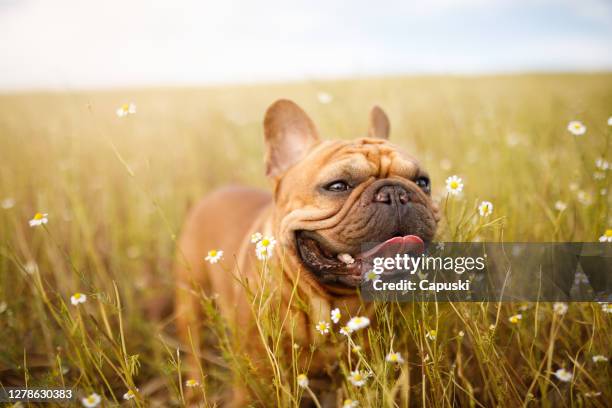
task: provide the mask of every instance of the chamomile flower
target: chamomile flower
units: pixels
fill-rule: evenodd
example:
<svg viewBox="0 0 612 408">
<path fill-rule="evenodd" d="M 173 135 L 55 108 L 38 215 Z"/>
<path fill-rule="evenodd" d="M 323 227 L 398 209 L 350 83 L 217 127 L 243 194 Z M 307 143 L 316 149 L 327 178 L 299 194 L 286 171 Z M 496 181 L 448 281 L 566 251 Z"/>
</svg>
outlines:
<svg viewBox="0 0 612 408">
<path fill-rule="evenodd" d="M 307 388 L 309 384 L 309 380 L 306 374 L 299 374 L 297 377 L 297 383 L 299 387 L 303 388 Z"/>
<path fill-rule="evenodd" d="M 494 324 L 490 324 L 489 329 L 490 330 L 492 331 L 496 329 L 496 325 Z"/>
<path fill-rule="evenodd" d="M 125 103 L 115 111 L 118 117 L 122 118 L 136 113 L 136 105 L 133 103 Z"/>
<path fill-rule="evenodd" d="M 612 229 L 606 229 L 606 230 L 603 235 L 599 238 L 599 242 L 612 242 Z"/>
<path fill-rule="evenodd" d="M 446 186 L 447 190 L 450 195 L 456 195 L 460 194 L 463 189 L 463 184 L 462 179 L 455 175 L 451 176 L 446 179 Z"/>
<path fill-rule="evenodd" d="M 596 159 L 595 162 L 595 166 L 600 170 L 605 171 L 609 169 L 610 167 L 610 163 L 606 160 L 605 159 L 600 157 L 601 158 Z"/>
<path fill-rule="evenodd" d="M 359 406 L 359 402 L 355 400 L 349 399 L 345 399 L 343 403 L 342 408 L 355 408 Z"/>
<path fill-rule="evenodd" d="M 366 272 L 364 276 L 364 278 L 366 282 L 371 281 L 373 282 L 381 278 L 380 274 L 378 274 L 373 270 L 369 270 L 371 271 Z"/>
<path fill-rule="evenodd" d="M 34 227 L 49 223 L 48 222 L 48 215 L 47 213 L 43 213 L 37 212 L 34 216 L 29 222 L 30 227 Z"/>
<path fill-rule="evenodd" d="M 198 381 L 194 379 L 189 379 L 185 381 L 185 386 L 186 386 L 190 388 L 198 387 L 200 385 L 199 381 Z"/>
<path fill-rule="evenodd" d="M 256 244 L 263 239 L 263 235 L 259 232 L 256 232 L 251 235 L 250 242 Z"/>
<path fill-rule="evenodd" d="M 370 374 L 368 372 L 361 370 L 353 370 L 355 371 L 351 371 L 350 375 L 348 376 L 348 380 L 355 386 L 357 387 L 361 387 L 365 385 Z"/>
<path fill-rule="evenodd" d="M 583 135 L 586 131 L 587 130 L 583 123 L 579 121 L 570 121 L 567 128 L 569 132 L 576 136 L 578 136 Z"/>
<path fill-rule="evenodd" d="M 386 361 L 391 363 L 402 364 L 404 363 L 404 360 L 399 352 L 391 352 L 393 351 L 389 352 L 385 358 Z"/>
<path fill-rule="evenodd" d="M 607 122 L 608 126 L 612 126 L 612 116 L 610 117 L 609 117 Z"/>
<path fill-rule="evenodd" d="M 566 210 L 567 208 L 567 204 L 564 202 L 559 200 L 555 202 L 554 206 L 557 211 L 561 212 Z"/>
<path fill-rule="evenodd" d="M 603 303 L 602 302 L 601 307 L 602 312 L 607 313 L 612 313 L 612 304 L 608 303 Z"/>
<path fill-rule="evenodd" d="M 86 295 L 82 293 L 76 292 L 70 297 L 72 305 L 76 305 L 75 306 L 79 304 L 84 303 L 87 301 L 87 297 Z"/>
<path fill-rule="evenodd" d="M 605 356 L 601 355 L 594 355 L 593 357 L 592 355 L 592 360 L 594 363 L 603 362 L 607 362 L 608 360 L 609 359 Z"/>
<path fill-rule="evenodd" d="M 432 330 L 427 331 L 425 335 L 426 338 L 432 341 L 436 340 L 437 336 L 437 331 L 434 329 L 430 329 Z"/>
<path fill-rule="evenodd" d="M 351 332 L 352 332 L 365 328 L 369 326 L 370 322 L 369 318 L 365 317 L 357 316 L 359 317 L 354 317 L 349 320 L 347 324 L 347 326 Z"/>
<path fill-rule="evenodd" d="M 486 217 L 492 214 L 493 210 L 493 204 L 488 201 L 484 201 L 478 206 L 478 210 L 481 217 Z"/>
<path fill-rule="evenodd" d="M 96 407 L 100 404 L 101 400 L 101 396 L 94 392 L 88 396 L 81 399 L 82 405 L 87 408 L 92 408 Z"/>
<path fill-rule="evenodd" d="M 0 202 L 0 206 L 4 209 L 8 209 L 12 208 L 15 204 L 15 199 L 9 197 L 4 199 Z"/>
<path fill-rule="evenodd" d="M 515 314 L 517 315 L 510 316 L 508 319 L 510 323 L 514 324 L 518 324 L 522 319 L 522 314 Z"/>
<path fill-rule="evenodd" d="M 214 249 L 213 250 L 209 250 L 207 255 L 205 258 L 205 260 L 212 264 L 216 263 L 221 259 L 223 255 L 223 251 Z"/>
<path fill-rule="evenodd" d="M 458 333 L 458 337 L 463 338 L 465 336 L 465 332 L 462 330 L 461 329 Z"/>
<path fill-rule="evenodd" d="M 564 368 L 559 368 L 561 369 L 556 370 L 554 374 L 557 378 L 558 379 L 563 382 L 569 382 L 573 379 L 573 374 L 569 371 Z"/>
<path fill-rule="evenodd" d="M 257 242 L 256 247 L 256 255 L 259 260 L 264 260 L 269 259 L 272 255 L 275 246 L 277 242 L 272 236 L 265 236 Z"/>
<path fill-rule="evenodd" d="M 352 331 L 350 329 L 348 326 L 344 326 L 340 328 L 339 333 L 343 335 L 348 337 L 350 336 Z"/>
<path fill-rule="evenodd" d="M 315 327 L 318 332 L 323 335 L 329 334 L 330 326 L 329 322 L 323 321 L 319 321 Z"/>
<path fill-rule="evenodd" d="M 328 104 L 332 102 L 333 101 L 333 97 L 331 94 L 322 91 L 317 94 L 317 98 L 321 104 Z"/>
<path fill-rule="evenodd" d="M 561 302 L 555 302 L 553 305 L 553 311 L 558 315 L 562 315 L 566 314 L 568 310 L 568 306 L 567 303 Z"/>
<path fill-rule="evenodd" d="M 340 321 L 341 317 L 341 313 L 339 309 L 340 308 L 336 308 L 332 310 L 330 314 L 331 316 L 331 320 L 336 324 Z"/>
<path fill-rule="evenodd" d="M 130 389 L 125 394 L 124 392 L 123 399 L 125 400 L 129 400 L 134 399 L 136 395 L 135 391 Z M 136 392 L 138 392 L 139 391 L 137 387 Z"/>
</svg>

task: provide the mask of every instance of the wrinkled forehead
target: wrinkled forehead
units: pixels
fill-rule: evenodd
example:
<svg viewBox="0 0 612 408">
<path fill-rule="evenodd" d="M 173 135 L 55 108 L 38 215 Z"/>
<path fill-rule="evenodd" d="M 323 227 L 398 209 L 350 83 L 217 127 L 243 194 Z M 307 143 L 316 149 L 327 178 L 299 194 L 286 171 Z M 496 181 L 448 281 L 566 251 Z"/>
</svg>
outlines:
<svg viewBox="0 0 612 408">
<path fill-rule="evenodd" d="M 315 169 L 318 174 L 317 178 L 328 179 L 342 179 L 348 177 L 369 178 L 367 177 L 386 178 L 392 176 L 398 176 L 411 179 L 417 176 L 420 170 L 418 161 L 387 141 L 378 139 L 363 138 L 349 141 L 325 141 L 316 146 L 308 154 L 309 158 L 320 162 L 321 166 Z"/>
</svg>

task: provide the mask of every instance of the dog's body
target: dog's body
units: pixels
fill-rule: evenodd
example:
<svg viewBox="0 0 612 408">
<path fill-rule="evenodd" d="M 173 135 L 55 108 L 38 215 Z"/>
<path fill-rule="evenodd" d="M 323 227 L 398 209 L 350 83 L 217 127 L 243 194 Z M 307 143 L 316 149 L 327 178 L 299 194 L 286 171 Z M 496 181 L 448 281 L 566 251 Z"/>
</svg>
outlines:
<svg viewBox="0 0 612 408">
<path fill-rule="evenodd" d="M 372 110 L 369 137 L 350 141 L 320 141 L 313 123 L 299 107 L 290 101 L 280 100 L 269 108 L 264 122 L 267 150 L 266 163 L 268 175 L 274 183 L 273 195 L 257 190 L 240 187 L 227 188 L 212 194 L 195 207 L 185 224 L 179 246 L 179 261 L 176 269 L 178 284 L 176 307 L 179 331 L 185 343 L 200 344 L 200 307 L 197 290 L 200 286 L 209 295 L 214 294 L 221 313 L 231 326 L 240 328 L 240 344 L 257 361 L 266 361 L 266 355 L 254 321 L 253 309 L 244 282 L 252 291 L 262 287 L 261 265 L 255 257 L 255 245 L 249 241 L 252 233 L 260 232 L 265 236 L 274 236 L 279 242 L 270 261 L 282 274 L 267 281 L 268 289 L 280 296 L 281 313 L 288 311 L 290 324 L 284 326 L 287 333 L 285 348 L 291 348 L 294 342 L 305 348 L 318 343 L 319 355 L 312 359 L 308 369 L 310 378 L 323 374 L 330 360 L 325 358 L 326 346 L 315 330 L 315 324 L 322 319 L 328 321 L 332 308 L 339 307 L 344 317 L 360 312 L 360 302 L 356 288 L 361 281 L 360 256 L 365 242 L 379 242 L 408 235 L 427 242 L 433 238 L 439 216 L 429 194 L 429 180 L 418 162 L 385 140 L 389 131 L 388 118 L 378 107 Z M 224 258 L 215 265 L 205 264 L 204 258 L 209 249 L 224 250 Z"/>
</svg>

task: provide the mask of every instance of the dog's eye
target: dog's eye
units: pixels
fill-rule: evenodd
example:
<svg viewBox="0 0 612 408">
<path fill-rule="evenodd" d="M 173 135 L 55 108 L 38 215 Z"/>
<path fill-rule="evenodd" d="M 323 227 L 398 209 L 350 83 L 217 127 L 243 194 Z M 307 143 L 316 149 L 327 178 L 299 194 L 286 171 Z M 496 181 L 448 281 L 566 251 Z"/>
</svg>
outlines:
<svg viewBox="0 0 612 408">
<path fill-rule="evenodd" d="M 350 188 L 349 184 L 344 181 L 340 180 L 331 183 L 326 186 L 325 189 L 329 191 L 336 192 L 341 192 L 348 191 Z"/>
<path fill-rule="evenodd" d="M 424 192 L 429 193 L 430 191 L 430 181 L 428 177 L 422 176 L 414 180 L 418 187 L 420 187 Z"/>
</svg>

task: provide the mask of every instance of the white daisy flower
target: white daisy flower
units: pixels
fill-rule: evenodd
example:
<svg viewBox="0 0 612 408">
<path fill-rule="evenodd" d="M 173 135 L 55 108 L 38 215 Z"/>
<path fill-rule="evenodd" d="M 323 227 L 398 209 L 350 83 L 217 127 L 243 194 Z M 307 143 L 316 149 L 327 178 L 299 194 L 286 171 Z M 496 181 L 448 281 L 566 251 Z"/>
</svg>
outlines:
<svg viewBox="0 0 612 408">
<path fill-rule="evenodd" d="M 272 255 L 275 246 L 277 242 L 272 236 L 264 236 L 261 240 L 257 242 L 256 249 L 256 255 L 259 260 L 264 260 L 269 259 Z"/>
<path fill-rule="evenodd" d="M 583 135 L 586 131 L 586 126 L 584 126 L 582 122 L 578 121 L 570 121 L 567 128 L 569 132 L 576 136 L 578 136 Z"/>
<path fill-rule="evenodd" d="M 72 305 L 76 305 L 75 306 L 79 304 L 84 303 L 87 301 L 87 297 L 86 295 L 82 293 L 76 292 L 70 297 Z"/>
<path fill-rule="evenodd" d="M 591 391 L 585 393 L 584 396 L 588 398 L 594 398 L 599 396 L 603 393 L 599 392 Z"/>
<path fill-rule="evenodd" d="M 610 117 L 609 117 L 607 122 L 608 126 L 612 126 L 612 116 Z"/>
<path fill-rule="evenodd" d="M 185 381 L 185 386 L 186 386 L 190 388 L 198 387 L 200 385 L 199 381 L 198 381 L 194 379 L 189 379 Z"/>
<path fill-rule="evenodd" d="M 607 362 L 608 360 L 609 359 L 605 356 L 601 355 L 595 355 L 592 357 L 592 361 L 595 363 L 602 362 Z"/>
<path fill-rule="evenodd" d="M 328 334 L 330 329 L 330 325 L 329 322 L 323 321 L 319 321 L 316 326 L 315 325 L 316 330 L 320 332 L 320 334 L 324 335 Z"/>
<path fill-rule="evenodd" d="M 522 318 L 522 314 L 515 314 L 517 315 L 510 316 L 508 319 L 510 323 L 514 324 L 518 324 Z"/>
<path fill-rule="evenodd" d="M 458 195 L 463 189 L 463 184 L 462 179 L 455 175 L 451 176 L 446 179 L 446 186 L 447 190 L 450 195 Z"/>
<path fill-rule="evenodd" d="M 401 353 L 397 352 L 389 352 L 385 358 L 386 361 L 392 363 L 402 364 L 404 363 L 404 359 L 402 358 Z"/>
<path fill-rule="evenodd" d="M 612 304 L 608 303 L 603 303 L 602 302 L 601 307 L 602 312 L 607 313 L 612 313 Z"/>
<path fill-rule="evenodd" d="M 458 336 L 462 338 L 465 336 L 465 332 L 462 330 L 461 329 L 458 333 Z"/>
<path fill-rule="evenodd" d="M 379 279 L 381 279 L 381 275 L 373 271 L 375 270 L 369 270 L 364 276 L 364 278 L 366 282 L 371 281 L 375 281 Z"/>
<path fill-rule="evenodd" d="M 599 238 L 599 242 L 612 242 L 612 229 L 606 229 L 606 230 L 603 235 Z"/>
<path fill-rule="evenodd" d="M 355 400 L 349 399 L 345 399 L 343 403 L 342 408 L 355 408 L 359 406 L 359 402 Z"/>
<path fill-rule="evenodd" d="M 610 163 L 606 160 L 603 158 L 599 158 L 595 160 L 595 164 L 596 168 L 597 168 L 604 171 L 608 170 L 610 167 Z"/>
<path fill-rule="evenodd" d="M 347 326 L 351 332 L 352 332 L 365 328 L 369 326 L 370 322 L 369 318 L 365 317 L 353 317 L 348 321 Z"/>
<path fill-rule="evenodd" d="M 488 201 L 484 201 L 478 206 L 478 210 L 481 217 L 486 217 L 492 214 L 493 210 L 493 204 Z"/>
<path fill-rule="evenodd" d="M 48 215 L 47 213 L 43 213 L 37 212 L 34 216 L 29 222 L 30 227 L 41 226 L 39 225 L 47 224 L 48 222 Z"/>
<path fill-rule="evenodd" d="M 307 388 L 309 384 L 309 380 L 306 374 L 299 374 L 297 377 L 297 383 L 299 387 L 303 388 Z"/>
<path fill-rule="evenodd" d="M 567 208 L 567 204 L 564 202 L 559 200 L 555 202 L 554 206 L 557 211 L 561 212 L 566 210 Z"/>
<path fill-rule="evenodd" d="M 87 408 L 92 408 L 96 407 L 100 404 L 101 400 L 101 396 L 94 392 L 88 396 L 81 399 L 82 405 Z"/>
<path fill-rule="evenodd" d="M 494 324 L 492 324 L 489 326 L 489 330 L 490 330 L 492 331 L 496 329 L 496 325 Z"/>
<path fill-rule="evenodd" d="M 339 309 L 340 308 L 336 308 L 332 310 L 330 314 L 331 316 L 331 320 L 336 324 L 340 321 L 341 317 L 341 313 Z"/>
<path fill-rule="evenodd" d="M 559 314 L 557 315 L 562 315 L 566 314 L 568 310 L 568 306 L 567 303 L 561 302 L 555 302 L 553 305 L 553 309 L 554 313 Z"/>
<path fill-rule="evenodd" d="M 12 208 L 15 204 L 15 200 L 14 199 L 9 197 L 10 198 L 6 198 L 1 201 L 0 206 L 4 209 L 8 209 Z"/>
<path fill-rule="evenodd" d="M 255 244 L 262 240 L 263 239 L 263 235 L 259 232 L 256 232 L 251 235 L 250 242 Z"/>
<path fill-rule="evenodd" d="M 432 341 L 436 340 L 437 336 L 437 330 L 433 329 L 428 331 L 427 331 L 425 335 L 426 338 Z"/>
<path fill-rule="evenodd" d="M 125 104 L 124 104 L 116 110 L 116 113 L 118 117 L 122 118 L 136 113 L 136 105 L 133 103 L 127 103 Z"/>
<path fill-rule="evenodd" d="M 577 200 L 583 205 L 588 206 L 592 204 L 592 198 L 589 194 L 584 191 L 579 191 L 577 194 Z"/>
<path fill-rule="evenodd" d="M 332 102 L 333 100 L 333 96 L 330 94 L 326 92 L 320 91 L 322 92 L 318 92 L 317 97 L 317 98 L 321 104 L 328 104 Z"/>
<path fill-rule="evenodd" d="M 342 326 L 344 327 L 340 328 L 339 333 L 343 335 L 348 337 L 350 336 L 352 332 L 348 326 Z"/>
<path fill-rule="evenodd" d="M 601 172 L 594 172 L 593 175 L 593 179 L 596 180 L 601 180 L 605 179 L 606 176 L 605 173 Z"/>
<path fill-rule="evenodd" d="M 128 390 L 125 394 L 124 392 L 123 399 L 126 400 L 130 400 L 135 398 L 136 394 L 134 390 Z M 140 389 L 136 388 L 136 392 L 140 391 L 138 390 Z"/>
<path fill-rule="evenodd" d="M 370 374 L 362 370 L 355 370 L 351 372 L 348 378 L 348 379 L 353 385 L 357 387 L 361 387 L 366 384 L 367 380 Z"/>
<path fill-rule="evenodd" d="M 559 368 L 561 369 L 556 370 L 554 374 L 560 381 L 566 382 L 570 382 L 573 378 L 573 374 L 569 371 L 564 368 Z"/>
<path fill-rule="evenodd" d="M 221 250 L 217 250 L 213 249 L 213 250 L 208 251 L 208 255 L 205 258 L 205 260 L 212 264 L 216 263 L 221 259 L 223 255 L 223 251 Z"/>
</svg>

